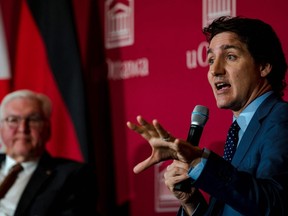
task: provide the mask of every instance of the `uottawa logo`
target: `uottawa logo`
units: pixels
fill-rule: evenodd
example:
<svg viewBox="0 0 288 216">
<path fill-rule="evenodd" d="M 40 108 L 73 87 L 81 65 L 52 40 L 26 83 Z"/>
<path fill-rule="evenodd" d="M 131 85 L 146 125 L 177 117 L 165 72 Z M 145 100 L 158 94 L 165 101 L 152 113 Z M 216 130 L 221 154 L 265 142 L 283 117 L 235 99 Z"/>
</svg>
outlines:
<svg viewBox="0 0 288 216">
<path fill-rule="evenodd" d="M 203 0 L 202 4 L 203 10 L 203 14 L 202 12 L 203 17 L 202 22 L 202 27 L 204 27 L 209 24 L 215 19 L 221 16 L 227 15 L 234 16 L 236 15 L 236 0 Z"/>
<path fill-rule="evenodd" d="M 203 28 L 208 25 L 215 19 L 221 16 L 227 15 L 228 16 L 235 16 L 236 14 L 236 0 L 203 0 L 202 5 L 203 10 L 202 17 L 202 26 Z M 208 64 L 205 53 L 207 52 L 208 44 L 205 40 L 199 44 L 198 48 L 191 50 L 187 50 L 186 53 L 186 65 L 188 69 L 194 69 L 198 67 L 198 66 L 203 67 L 204 67 L 208 66 Z"/>
<path fill-rule="evenodd" d="M 134 0 L 127 0 L 119 2 L 116 0 L 106 0 L 105 5 L 105 45 L 106 49 L 121 47 L 133 45 L 134 41 Z"/>
</svg>

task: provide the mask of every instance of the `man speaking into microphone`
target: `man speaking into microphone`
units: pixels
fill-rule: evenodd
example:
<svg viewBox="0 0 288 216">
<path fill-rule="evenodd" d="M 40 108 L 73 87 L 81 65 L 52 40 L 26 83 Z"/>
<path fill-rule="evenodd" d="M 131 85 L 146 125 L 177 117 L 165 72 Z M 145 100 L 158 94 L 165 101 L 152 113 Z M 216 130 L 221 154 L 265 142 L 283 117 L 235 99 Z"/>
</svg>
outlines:
<svg viewBox="0 0 288 216">
<path fill-rule="evenodd" d="M 153 152 L 149 157 L 135 166 L 133 171 L 137 174 L 162 161 L 173 160 L 164 174 L 165 183 L 169 189 L 180 202 L 180 207 L 177 215 L 191 215 L 196 216 L 209 215 L 236 216 L 240 215 L 251 216 L 288 216 L 288 103 L 282 99 L 286 85 L 285 77 L 287 70 L 287 64 L 281 44 L 276 34 L 270 25 L 260 20 L 242 17 L 220 17 L 202 30 L 209 44 L 207 55 L 209 67 L 207 76 L 216 100 L 217 107 L 221 109 L 228 109 L 232 111 L 232 124 L 228 131 L 223 155 L 219 155 L 208 149 L 201 149 L 196 141 L 185 140 L 175 137 L 170 133 L 155 119 L 151 122 L 147 122 L 141 115 L 137 116 L 137 124 L 127 121 L 127 127 L 138 133 L 149 142 Z M 207 203 L 203 196 L 201 190 L 209 194 L 210 198 Z M 192 135 L 193 140 L 197 134 L 201 136 L 202 132 Z M 188 187 L 181 187 L 188 180 Z"/>
</svg>

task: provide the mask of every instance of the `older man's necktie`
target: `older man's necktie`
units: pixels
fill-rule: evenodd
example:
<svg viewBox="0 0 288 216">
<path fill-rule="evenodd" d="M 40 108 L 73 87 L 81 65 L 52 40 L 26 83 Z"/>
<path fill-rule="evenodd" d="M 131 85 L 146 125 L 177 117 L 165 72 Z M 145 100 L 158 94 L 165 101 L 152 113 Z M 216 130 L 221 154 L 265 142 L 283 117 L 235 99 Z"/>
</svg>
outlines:
<svg viewBox="0 0 288 216">
<path fill-rule="evenodd" d="M 17 162 L 17 164 L 13 166 L 10 170 L 8 174 L 0 185 L 0 199 L 2 199 L 13 184 L 15 181 L 19 173 L 19 172 L 23 170 L 23 168 L 20 163 L 19 165 Z"/>
<path fill-rule="evenodd" d="M 232 159 L 236 150 L 238 141 L 238 133 L 240 128 L 236 120 L 235 120 L 230 127 L 228 132 L 226 142 L 224 148 L 224 153 L 223 158 L 228 161 L 231 162 Z"/>
</svg>

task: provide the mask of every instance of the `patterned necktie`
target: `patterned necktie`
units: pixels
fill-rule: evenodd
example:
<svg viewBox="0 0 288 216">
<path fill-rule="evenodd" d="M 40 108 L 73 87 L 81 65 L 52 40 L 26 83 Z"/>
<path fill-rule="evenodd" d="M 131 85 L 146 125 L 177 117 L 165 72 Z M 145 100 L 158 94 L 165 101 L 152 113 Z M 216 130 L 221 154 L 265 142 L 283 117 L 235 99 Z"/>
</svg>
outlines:
<svg viewBox="0 0 288 216">
<path fill-rule="evenodd" d="M 238 133 L 240 128 L 236 120 L 235 120 L 230 127 L 228 132 L 226 142 L 224 148 L 224 153 L 223 158 L 228 161 L 231 162 L 232 159 L 236 150 L 238 141 Z"/>
<path fill-rule="evenodd" d="M 23 170 L 23 168 L 20 163 L 19 165 L 17 162 L 17 164 L 13 166 L 10 170 L 8 174 L 3 181 L 0 186 L 0 199 L 2 199 L 5 195 L 7 191 L 8 191 L 15 181 L 19 173 L 19 172 Z"/>
</svg>

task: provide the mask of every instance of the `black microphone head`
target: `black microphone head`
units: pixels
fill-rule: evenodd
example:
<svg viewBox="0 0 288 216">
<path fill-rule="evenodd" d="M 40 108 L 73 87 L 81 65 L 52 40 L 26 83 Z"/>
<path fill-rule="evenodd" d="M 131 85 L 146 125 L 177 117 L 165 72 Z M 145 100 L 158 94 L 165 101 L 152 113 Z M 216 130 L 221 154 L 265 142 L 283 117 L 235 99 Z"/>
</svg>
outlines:
<svg viewBox="0 0 288 216">
<path fill-rule="evenodd" d="M 206 123 L 208 119 L 209 115 L 209 109 L 207 107 L 200 105 L 196 105 L 193 111 L 192 110 L 191 119 L 191 124 L 196 125 L 203 127 Z"/>
</svg>

